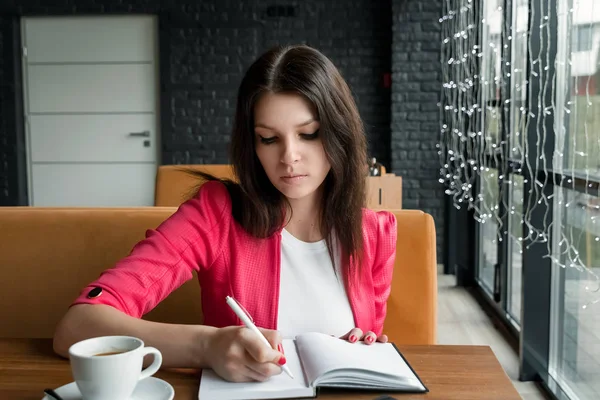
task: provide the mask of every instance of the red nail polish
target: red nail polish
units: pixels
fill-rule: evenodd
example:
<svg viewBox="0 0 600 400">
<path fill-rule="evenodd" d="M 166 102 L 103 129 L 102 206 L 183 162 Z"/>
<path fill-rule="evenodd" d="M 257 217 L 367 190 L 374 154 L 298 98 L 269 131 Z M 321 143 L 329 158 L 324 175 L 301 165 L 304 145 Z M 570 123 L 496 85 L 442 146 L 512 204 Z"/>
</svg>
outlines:
<svg viewBox="0 0 600 400">
<path fill-rule="evenodd" d="M 373 340 L 372 336 L 368 336 L 366 339 L 367 342 L 371 343 Z"/>
<path fill-rule="evenodd" d="M 285 356 L 283 356 L 279 359 L 278 363 L 280 366 L 284 366 L 282 365 L 286 364 L 286 360 Z"/>
<path fill-rule="evenodd" d="M 281 343 L 279 343 L 277 347 L 278 351 L 282 353 L 283 355 L 284 353 L 284 351 Z"/>
<path fill-rule="evenodd" d="M 349 341 L 353 343 L 356 342 L 357 338 L 355 335 L 351 335 L 349 338 Z"/>
</svg>

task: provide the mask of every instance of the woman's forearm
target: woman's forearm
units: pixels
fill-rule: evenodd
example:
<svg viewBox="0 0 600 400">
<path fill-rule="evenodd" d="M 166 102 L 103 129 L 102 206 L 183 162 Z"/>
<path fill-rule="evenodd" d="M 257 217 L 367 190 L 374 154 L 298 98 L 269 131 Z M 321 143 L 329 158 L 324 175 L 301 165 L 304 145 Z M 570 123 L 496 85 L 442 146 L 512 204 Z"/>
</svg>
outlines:
<svg viewBox="0 0 600 400">
<path fill-rule="evenodd" d="M 68 357 L 68 350 L 71 345 L 79 341 L 93 337 L 115 335 L 135 336 L 143 340 L 146 346 L 152 346 L 161 351 L 163 358 L 162 367 L 202 368 L 210 366 L 205 353 L 210 340 L 218 328 L 200 325 L 189 325 L 169 324 L 147 321 L 129 316 L 110 306 L 81 304 L 72 306 L 58 325 L 54 337 L 54 351 L 64 357 Z"/>
</svg>

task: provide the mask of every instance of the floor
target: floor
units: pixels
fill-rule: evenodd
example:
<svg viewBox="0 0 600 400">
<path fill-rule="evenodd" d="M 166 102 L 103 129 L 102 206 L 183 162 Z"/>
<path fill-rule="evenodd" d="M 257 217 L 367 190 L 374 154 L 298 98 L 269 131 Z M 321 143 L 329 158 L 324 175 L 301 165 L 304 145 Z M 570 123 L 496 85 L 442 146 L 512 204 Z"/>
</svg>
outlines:
<svg viewBox="0 0 600 400">
<path fill-rule="evenodd" d="M 519 382 L 518 377 L 518 355 L 499 332 L 495 329 L 488 317 L 473 297 L 465 289 L 455 286 L 455 276 L 440 274 L 438 278 L 438 344 L 489 345 L 493 351 L 517 390 L 524 400 L 543 400 L 547 399 L 534 382 Z"/>
</svg>

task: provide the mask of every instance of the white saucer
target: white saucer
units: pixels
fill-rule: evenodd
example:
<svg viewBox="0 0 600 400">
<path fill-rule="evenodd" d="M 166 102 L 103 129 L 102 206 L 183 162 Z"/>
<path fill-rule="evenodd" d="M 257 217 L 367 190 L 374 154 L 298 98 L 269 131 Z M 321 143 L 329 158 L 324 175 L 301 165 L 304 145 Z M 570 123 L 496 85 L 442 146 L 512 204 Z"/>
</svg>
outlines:
<svg viewBox="0 0 600 400">
<path fill-rule="evenodd" d="M 139 382 L 129 400 L 172 400 L 174 397 L 174 389 L 170 384 L 158 378 L 150 377 Z M 75 381 L 54 390 L 65 400 L 82 400 L 82 396 Z M 42 400 L 55 400 L 47 395 L 42 398 Z"/>
</svg>

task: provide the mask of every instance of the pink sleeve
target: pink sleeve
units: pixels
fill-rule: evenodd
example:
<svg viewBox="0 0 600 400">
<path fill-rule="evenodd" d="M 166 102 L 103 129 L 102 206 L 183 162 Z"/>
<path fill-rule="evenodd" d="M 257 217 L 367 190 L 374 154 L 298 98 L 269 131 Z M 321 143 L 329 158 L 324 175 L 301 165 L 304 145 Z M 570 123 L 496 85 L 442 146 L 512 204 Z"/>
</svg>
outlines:
<svg viewBox="0 0 600 400">
<path fill-rule="evenodd" d="M 172 292 L 192 277 L 192 271 L 209 268 L 220 252 L 229 228 L 231 215 L 231 201 L 225 186 L 219 182 L 206 182 L 201 188 L 197 196 L 181 205 L 178 210 L 158 227 L 147 231 L 146 238 L 135 245 L 129 255 L 117 262 L 115 266 L 103 272 L 98 279 L 83 289 L 73 304 L 102 304 L 109 305 L 129 315 L 139 318 L 150 311 Z M 102 294 L 90 299 L 90 292 L 93 295 Z"/>
<path fill-rule="evenodd" d="M 397 228 L 397 222 L 394 214 L 386 211 L 380 211 L 376 213 L 377 215 L 378 239 L 375 259 L 373 264 L 372 273 L 374 289 L 376 316 L 375 314 L 374 333 L 377 335 L 381 335 L 383 331 L 383 327 L 387 309 L 387 301 L 390 294 L 392 278 L 396 254 Z"/>
</svg>

